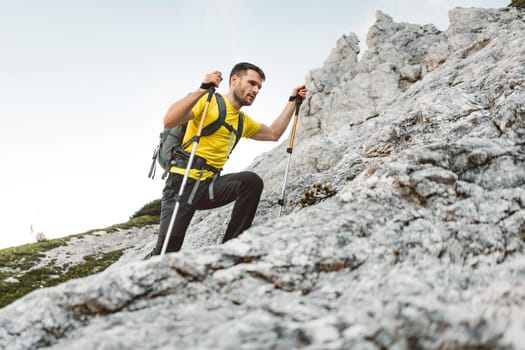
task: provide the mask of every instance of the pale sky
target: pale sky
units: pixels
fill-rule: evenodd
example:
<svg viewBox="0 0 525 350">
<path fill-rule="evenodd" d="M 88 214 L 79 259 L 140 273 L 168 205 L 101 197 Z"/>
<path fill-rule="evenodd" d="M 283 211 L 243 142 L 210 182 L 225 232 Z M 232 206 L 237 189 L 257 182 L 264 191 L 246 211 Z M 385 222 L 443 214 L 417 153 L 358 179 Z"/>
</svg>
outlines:
<svg viewBox="0 0 525 350">
<path fill-rule="evenodd" d="M 448 11 L 455 7 L 506 7 L 511 0 L 375 0 L 361 1 L 339 0 L 326 1 L 226 0 L 185 1 L 171 0 L 0 0 L 0 162 L 2 169 L 0 176 L 0 248 L 34 242 L 30 229 L 32 224 L 51 238 L 73 234 L 126 221 L 137 210 L 148 202 L 160 198 L 163 182 L 159 176 L 153 181 L 147 178 L 152 153 L 162 127 L 162 117 L 171 103 L 198 87 L 206 72 L 220 69 L 226 77 L 235 63 L 245 61 L 255 63 L 265 71 L 267 79 L 254 104 L 243 110 L 256 120 L 269 125 L 282 109 L 293 87 L 302 84 L 310 70 L 321 67 L 340 37 L 354 31 L 359 37 L 361 50 L 366 51 L 366 33 L 375 20 L 375 11 L 380 10 L 393 17 L 394 21 L 436 25 L 442 31 L 448 27 Z M 224 172 L 238 171 L 250 164 L 255 155 L 275 147 L 278 143 L 244 142 L 239 143 Z M 217 91 L 226 93 L 228 88 L 226 79 Z"/>
</svg>

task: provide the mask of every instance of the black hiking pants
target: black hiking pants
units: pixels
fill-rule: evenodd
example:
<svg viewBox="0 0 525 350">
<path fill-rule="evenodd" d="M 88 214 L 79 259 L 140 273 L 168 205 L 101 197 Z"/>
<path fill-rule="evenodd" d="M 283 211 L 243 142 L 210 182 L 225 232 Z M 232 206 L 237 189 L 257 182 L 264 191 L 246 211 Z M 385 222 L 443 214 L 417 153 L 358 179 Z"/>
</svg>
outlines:
<svg viewBox="0 0 525 350">
<path fill-rule="evenodd" d="M 167 252 L 175 252 L 181 249 L 187 229 L 196 210 L 204 210 L 220 207 L 235 201 L 230 221 L 223 239 L 223 243 L 238 236 L 251 225 L 255 215 L 263 187 L 263 181 L 258 175 L 252 172 L 245 171 L 238 173 L 228 174 L 218 177 L 213 184 L 213 191 L 214 199 L 210 201 L 209 186 L 212 180 L 208 179 L 200 183 L 191 204 L 188 204 L 188 199 L 196 181 L 188 178 L 173 227 L 167 247 Z M 175 199 L 183 180 L 183 175 L 170 173 L 168 177 L 163 191 L 159 235 L 153 254 L 158 256 L 161 252 L 162 248 L 176 203 Z"/>
</svg>

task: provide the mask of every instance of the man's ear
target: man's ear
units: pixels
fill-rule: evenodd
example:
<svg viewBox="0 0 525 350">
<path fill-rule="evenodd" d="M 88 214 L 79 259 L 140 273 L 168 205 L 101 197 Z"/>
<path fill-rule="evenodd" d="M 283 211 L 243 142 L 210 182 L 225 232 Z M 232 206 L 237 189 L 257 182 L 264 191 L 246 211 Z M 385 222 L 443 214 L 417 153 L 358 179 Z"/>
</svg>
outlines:
<svg viewBox="0 0 525 350">
<path fill-rule="evenodd" d="M 239 80 L 239 77 L 238 76 L 234 74 L 234 75 L 231 76 L 230 82 L 230 86 L 231 86 Z"/>
</svg>

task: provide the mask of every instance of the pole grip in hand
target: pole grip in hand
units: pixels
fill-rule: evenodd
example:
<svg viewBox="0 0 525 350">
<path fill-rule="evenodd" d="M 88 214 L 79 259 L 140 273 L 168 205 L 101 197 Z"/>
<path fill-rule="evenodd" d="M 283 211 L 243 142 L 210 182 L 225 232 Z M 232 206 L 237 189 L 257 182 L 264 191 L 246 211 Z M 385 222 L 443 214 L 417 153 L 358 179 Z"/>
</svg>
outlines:
<svg viewBox="0 0 525 350">
<path fill-rule="evenodd" d="M 210 102 L 215 92 L 215 87 L 213 86 L 208 89 L 208 93 L 207 102 Z"/>
<path fill-rule="evenodd" d="M 300 95 L 297 95 L 296 98 L 296 102 L 295 115 L 297 116 L 299 113 L 300 106 L 302 102 L 302 99 Z"/>
</svg>

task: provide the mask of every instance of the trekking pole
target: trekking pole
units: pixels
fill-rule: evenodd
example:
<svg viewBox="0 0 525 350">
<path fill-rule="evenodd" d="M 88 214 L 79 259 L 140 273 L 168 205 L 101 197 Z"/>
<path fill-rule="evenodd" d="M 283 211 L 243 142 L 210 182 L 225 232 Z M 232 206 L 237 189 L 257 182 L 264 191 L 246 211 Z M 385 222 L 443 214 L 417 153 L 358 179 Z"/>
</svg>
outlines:
<svg viewBox="0 0 525 350">
<path fill-rule="evenodd" d="M 299 112 L 300 106 L 302 102 L 302 98 L 298 95 L 296 97 L 296 105 L 294 119 L 291 133 L 288 148 L 287 147 L 288 158 L 282 190 L 281 197 L 282 198 L 278 200 L 278 204 L 280 204 L 279 217 L 281 216 L 284 205 L 286 184 L 289 170 L 290 162 L 292 154 L 294 141 Z"/>
<path fill-rule="evenodd" d="M 160 255 L 163 256 L 166 252 L 168 244 L 175 221 L 180 205 L 181 199 L 184 192 L 184 189 L 189 176 L 190 171 L 193 164 L 194 157 L 196 153 L 198 143 L 199 143 L 203 127 L 207 114 L 210 103 L 215 91 L 215 87 L 211 87 L 208 91 L 208 96 L 201 120 L 196 134 L 193 138 L 193 145 L 188 162 L 180 188 L 178 193 L 175 198 L 176 202 L 175 207 L 170 220 L 167 232 L 165 237 Z"/>
</svg>

